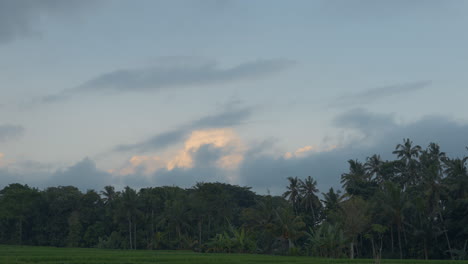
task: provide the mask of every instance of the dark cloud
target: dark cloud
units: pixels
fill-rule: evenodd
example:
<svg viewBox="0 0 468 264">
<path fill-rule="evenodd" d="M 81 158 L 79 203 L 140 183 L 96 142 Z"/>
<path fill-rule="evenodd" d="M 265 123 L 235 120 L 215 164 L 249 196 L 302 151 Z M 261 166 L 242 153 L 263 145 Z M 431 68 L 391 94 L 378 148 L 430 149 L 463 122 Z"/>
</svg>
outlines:
<svg viewBox="0 0 468 264">
<path fill-rule="evenodd" d="M 365 148 L 369 149 L 374 153 L 391 152 L 397 143 L 401 143 L 404 138 L 409 138 L 414 140 L 415 144 L 419 144 L 424 147 L 432 142 L 439 143 L 444 150 L 453 155 L 459 156 L 463 155 L 466 146 L 468 146 L 468 123 L 458 122 L 444 116 L 426 116 L 414 122 L 403 124 L 399 124 L 392 115 L 372 113 L 366 110 L 360 109 L 355 109 L 336 117 L 333 123 L 338 129 L 347 130 L 355 130 L 367 136 L 360 142 L 355 142 L 352 144 L 366 146 Z M 372 145 L 366 144 L 366 141 L 373 141 Z"/>
<path fill-rule="evenodd" d="M 373 113 L 369 112 L 362 108 L 357 108 L 346 112 L 336 117 L 332 120 L 332 124 L 336 127 L 347 129 L 353 129 L 358 131 L 365 135 L 369 135 L 376 131 L 379 131 L 393 128 L 396 126 L 393 114 L 381 114 Z"/>
<path fill-rule="evenodd" d="M 292 65 L 292 61 L 282 59 L 260 60 L 243 63 L 230 68 L 222 68 L 215 62 L 198 62 L 188 58 L 186 63 L 184 58 L 172 57 L 162 59 L 158 65 L 150 67 L 135 69 L 122 69 L 102 74 L 90 80 L 75 88 L 69 89 L 57 94 L 48 96 L 43 98 L 43 102 L 50 102 L 59 101 L 78 94 L 89 93 L 97 93 L 104 94 L 126 92 L 157 91 L 177 87 L 181 87 L 201 85 L 206 85 L 243 80 L 253 79 L 284 70 Z"/>
<path fill-rule="evenodd" d="M 97 169 L 95 163 L 88 158 L 86 158 L 81 161 L 63 170 L 56 171 L 48 181 L 46 181 L 43 187 L 54 186 L 60 186 L 72 185 L 77 187 L 82 190 L 91 189 L 99 190 L 107 185 L 111 185 L 116 183 L 115 181 L 109 173 Z"/>
<path fill-rule="evenodd" d="M 350 94 L 338 97 L 331 105 L 336 107 L 345 106 L 351 106 L 367 104 L 389 97 L 394 96 L 400 94 L 407 94 L 405 93 L 421 90 L 427 87 L 431 84 L 431 81 L 422 81 L 418 82 L 408 83 L 402 84 L 392 85 L 366 90 L 358 93 Z"/>
<path fill-rule="evenodd" d="M 339 180 L 340 176 L 346 169 L 346 162 L 350 157 L 350 153 L 346 148 L 329 152 L 314 153 L 304 157 L 297 157 L 289 159 L 274 157 L 270 155 L 265 155 L 253 157 L 247 156 L 244 163 L 241 164 L 239 183 L 243 185 L 251 186 L 258 191 L 264 193 L 268 190 L 275 194 L 279 194 L 285 191 L 285 187 L 287 184 L 287 177 L 295 177 L 304 178 L 308 176 L 314 177 L 318 182 L 318 186 L 321 191 L 325 191 L 330 187 L 339 187 Z"/>
<path fill-rule="evenodd" d="M 148 139 L 134 144 L 122 144 L 117 146 L 114 150 L 119 152 L 130 151 L 145 152 L 156 149 L 162 149 L 181 141 L 190 131 L 185 129 L 180 128 L 182 129 L 177 129 L 159 134 Z"/>
<path fill-rule="evenodd" d="M 43 18 L 49 16 L 60 16 L 67 17 L 72 13 L 76 12 L 79 8 L 92 1 L 86 0 L 69 0 L 65 1 L 59 0 L 0 0 L 0 44 L 9 42 L 19 37 L 37 34 L 40 32 L 40 23 Z"/>
<path fill-rule="evenodd" d="M 228 182 L 226 171 L 219 168 L 208 166 L 201 167 L 196 167 L 188 169 L 186 168 L 175 168 L 172 170 L 160 170 L 150 177 L 142 175 L 127 175 L 122 178 L 122 184 L 136 187 L 155 186 L 178 186 L 187 188 L 192 186 L 199 182 Z"/>
<path fill-rule="evenodd" d="M 156 172 L 151 175 L 145 175 L 141 173 L 145 168 L 141 167 L 139 171 L 131 175 L 126 175 L 121 178 L 121 184 L 138 187 L 152 186 L 156 185 L 161 186 L 171 186 L 190 187 L 199 182 L 213 182 L 217 181 L 222 182 L 228 182 L 229 172 L 218 167 L 217 163 L 220 158 L 228 154 L 232 151 L 229 147 L 216 147 L 211 144 L 206 144 L 189 153 L 193 161 L 193 167 L 189 168 L 181 167 L 176 167 L 170 170 L 165 168 L 157 170 Z"/>
<path fill-rule="evenodd" d="M 201 129 L 214 128 L 229 127 L 239 125 L 248 118 L 249 118 L 252 112 L 252 108 L 233 109 L 229 108 L 218 114 L 211 115 L 201 118 L 181 127 L 180 128 L 156 135 L 146 140 L 134 144 L 120 145 L 115 148 L 115 151 L 129 151 L 146 152 L 152 150 L 157 150 L 165 148 L 173 144 L 178 143 L 185 139 L 193 130 Z"/>
<path fill-rule="evenodd" d="M 5 125 L 0 125 L 0 142 L 4 142 L 8 140 L 15 139 L 19 137 L 23 134 L 24 130 L 24 127 L 18 125 L 14 125 L 4 124 Z"/>
<path fill-rule="evenodd" d="M 7 186 L 10 184 L 15 183 L 27 184 L 31 184 L 31 182 L 24 179 L 25 178 L 23 174 L 13 172 L 9 170 L 6 168 L 0 168 L 0 188 Z"/>
</svg>

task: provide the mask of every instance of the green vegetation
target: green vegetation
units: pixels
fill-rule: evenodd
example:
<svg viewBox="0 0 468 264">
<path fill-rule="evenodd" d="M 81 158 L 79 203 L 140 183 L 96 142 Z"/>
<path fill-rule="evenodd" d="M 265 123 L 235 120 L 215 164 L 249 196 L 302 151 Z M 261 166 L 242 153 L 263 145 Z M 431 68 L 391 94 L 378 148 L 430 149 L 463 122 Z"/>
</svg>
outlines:
<svg viewBox="0 0 468 264">
<path fill-rule="evenodd" d="M 214 264 L 219 263 L 241 263 L 245 264 L 254 263 L 268 263 L 285 264 L 289 263 L 300 264 L 370 264 L 374 262 L 369 259 L 329 259 L 308 257 L 276 256 L 252 254 L 225 254 L 219 253 L 215 254 L 197 253 L 190 251 L 179 251 L 115 250 L 74 248 L 31 247 L 29 246 L 0 246 L 0 263 L 11 264 L 28 264 L 32 263 L 43 264 L 130 264 L 157 263 L 169 263 L 173 264 L 184 263 L 210 263 Z M 429 261 L 417 260 L 382 260 L 382 263 L 393 264 L 448 264 L 453 263 L 450 261 L 437 261 L 433 260 Z M 456 261 L 455 264 L 468 264 L 468 261 Z"/>
<path fill-rule="evenodd" d="M 201 261 L 232 262 L 273 262 L 276 258 L 254 255 L 209 255 L 184 252 L 179 254 L 150 250 L 188 250 L 206 253 L 253 253 L 291 256 L 287 261 L 297 263 L 303 261 L 320 260 L 293 256 L 311 256 L 323 258 L 318 263 L 390 263 L 387 259 L 440 259 L 467 260 L 468 228 L 468 173 L 466 164 L 468 157 L 450 158 L 433 142 L 424 150 L 407 139 L 395 149 L 396 160 L 384 161 L 377 155 L 370 156 L 364 163 L 357 160 L 349 160 L 349 171 L 341 175 L 344 193 L 331 189 L 320 196 L 316 181 L 310 176 L 303 180 L 296 177 L 286 178 L 289 182 L 283 196 L 257 195 L 248 188 L 221 183 L 199 183 L 188 189 L 176 187 L 150 187 L 137 190 L 127 187 L 120 192 L 108 185 L 99 193 L 91 189 L 84 193 L 72 186 L 52 187 L 42 190 L 19 184 L 11 184 L 0 191 L 0 244 L 99 248 L 90 250 L 16 247 L 2 247 L 0 256 L 26 258 L 30 256 L 57 257 L 57 263 L 72 263 L 72 256 L 83 258 L 94 254 L 104 262 L 107 254 L 123 258 L 122 263 L 128 263 L 141 256 L 143 262 L 156 258 L 161 262 L 166 258 L 186 262 L 193 257 Z M 97 249 L 149 249 L 146 251 L 105 251 Z M 368 258 L 355 262 L 348 259 Z M 393 261 L 391 263 L 415 263 Z"/>
</svg>

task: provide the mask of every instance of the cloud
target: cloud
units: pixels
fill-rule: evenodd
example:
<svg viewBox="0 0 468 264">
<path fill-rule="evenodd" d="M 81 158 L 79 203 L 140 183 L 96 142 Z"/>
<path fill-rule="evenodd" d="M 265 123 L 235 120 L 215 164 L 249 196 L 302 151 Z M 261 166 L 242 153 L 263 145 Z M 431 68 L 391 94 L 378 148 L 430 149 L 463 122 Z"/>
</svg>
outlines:
<svg viewBox="0 0 468 264">
<path fill-rule="evenodd" d="M 310 176 L 317 180 L 320 191 L 325 192 L 330 186 L 339 187 L 339 182 L 341 173 L 345 172 L 347 159 L 353 158 L 347 149 L 342 148 L 329 151 L 310 153 L 309 155 L 292 157 L 277 157 L 273 155 L 263 155 L 252 157 L 246 156 L 245 161 L 240 165 L 239 174 L 239 184 L 245 185 L 253 187 L 256 191 L 264 193 L 268 190 L 275 194 L 280 194 L 285 191 L 285 187 L 287 184 L 287 177 L 296 177 L 303 178 Z"/>
<path fill-rule="evenodd" d="M 77 187 L 82 190 L 91 189 L 100 190 L 105 186 L 115 184 L 116 182 L 110 174 L 104 171 L 97 169 L 95 163 L 88 158 L 86 158 L 72 166 L 69 167 L 64 170 L 59 170 L 54 173 L 45 183 L 43 187 L 54 186 L 60 186 L 72 185 Z"/>
<path fill-rule="evenodd" d="M 252 108 L 233 109 L 229 107 L 221 113 L 203 117 L 179 128 L 156 135 L 146 140 L 133 144 L 119 145 L 113 150 L 122 152 L 127 151 L 145 152 L 153 150 L 158 150 L 166 148 L 169 146 L 182 141 L 193 131 L 202 129 L 230 127 L 238 125 L 247 119 L 252 114 Z"/>
<path fill-rule="evenodd" d="M 133 156 L 129 160 L 122 168 L 115 170 L 109 172 L 122 176 L 123 181 L 127 182 L 128 178 L 134 179 L 145 180 L 149 183 L 161 185 L 170 184 L 174 184 L 174 180 L 180 183 L 181 177 L 185 178 L 189 175 L 185 171 L 193 171 L 216 172 L 217 175 L 208 174 L 202 178 L 192 177 L 191 184 L 196 182 L 192 180 L 209 180 L 216 176 L 217 179 L 230 182 L 235 179 L 230 177 L 233 176 L 232 171 L 237 169 L 243 160 L 246 147 L 237 135 L 232 129 L 222 129 L 194 130 L 184 144 L 184 147 L 171 156 L 166 155 L 160 156 Z"/>
<path fill-rule="evenodd" d="M 24 127 L 17 125 L 3 124 L 5 125 L 0 125 L 0 142 L 4 142 L 8 140 L 16 139 L 22 135 L 24 131 Z"/>
<path fill-rule="evenodd" d="M 50 102 L 59 101 L 73 96 L 79 94 L 90 93 L 107 94 L 111 93 L 132 92 L 159 91 L 171 88 L 217 84 L 242 80 L 249 80 L 258 78 L 284 70 L 295 63 L 289 60 L 281 59 L 259 60 L 247 62 L 228 68 L 222 68 L 216 62 L 210 61 L 201 61 L 194 59 L 179 57 L 168 57 L 160 59 L 159 63 L 149 67 L 130 69 L 122 69 L 102 74 L 74 88 L 63 91 L 57 94 L 48 96 L 43 98 L 43 102 Z"/>
<path fill-rule="evenodd" d="M 391 129 L 396 126 L 395 122 L 394 115 L 390 114 L 384 114 L 372 113 L 362 108 L 356 108 L 339 115 L 332 120 L 332 125 L 339 128 L 348 129 L 353 129 L 360 132 L 365 135 L 369 135 L 376 131 L 379 131 L 387 129 Z"/>
<path fill-rule="evenodd" d="M 68 15 L 77 11 L 81 7 L 91 1 L 85 0 L 69 0 L 65 1 L 57 0 L 0 0 L 0 44 L 8 43 L 16 38 L 39 34 L 39 30 L 40 24 L 44 17 L 54 16 L 54 17 L 66 14 L 64 17 L 68 17 Z"/>
<path fill-rule="evenodd" d="M 331 105 L 336 107 L 360 105 L 372 103 L 379 100 L 389 97 L 416 91 L 421 90 L 431 85 L 432 81 L 419 81 L 421 82 L 416 82 L 401 84 L 385 86 L 371 89 L 363 91 L 358 93 L 350 94 L 338 97 Z"/>
<path fill-rule="evenodd" d="M 9 184 L 16 183 L 28 184 L 34 186 L 40 186 L 40 180 L 48 177 L 47 172 L 48 166 L 41 164 L 37 162 L 27 160 L 21 161 L 17 161 L 13 159 L 7 157 L 4 153 L 0 153 L 0 188 Z"/>
<path fill-rule="evenodd" d="M 361 108 L 357 108 L 336 116 L 332 123 L 339 130 L 350 132 L 356 132 L 364 135 L 359 142 L 353 142 L 371 147 L 375 145 L 384 150 L 393 149 L 396 144 L 401 142 L 405 138 L 410 138 L 424 146 L 432 142 L 438 143 L 443 147 L 455 154 L 461 155 L 464 150 L 464 146 L 468 146 L 468 140 L 465 135 L 468 131 L 468 123 L 457 122 L 445 116 L 428 115 L 414 122 L 406 123 L 397 123 L 393 114 L 377 113 L 373 113 Z"/>
</svg>

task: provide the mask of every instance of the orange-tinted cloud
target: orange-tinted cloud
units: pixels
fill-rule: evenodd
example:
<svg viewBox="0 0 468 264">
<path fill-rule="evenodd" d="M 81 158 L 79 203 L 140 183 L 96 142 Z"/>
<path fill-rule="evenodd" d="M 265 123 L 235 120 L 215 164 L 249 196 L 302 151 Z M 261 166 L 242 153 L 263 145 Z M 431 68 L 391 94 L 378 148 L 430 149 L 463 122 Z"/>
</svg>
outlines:
<svg viewBox="0 0 468 264">
<path fill-rule="evenodd" d="M 160 156 L 146 156 L 142 155 L 132 156 L 122 168 L 110 170 L 107 172 L 120 175 L 128 175 L 136 173 L 150 174 L 154 173 L 158 170 L 163 169 L 170 171 L 176 168 L 182 168 L 187 169 L 192 168 L 196 165 L 194 159 L 195 156 L 201 147 L 208 145 L 216 149 L 221 150 L 220 154 L 215 163 L 216 167 L 229 170 L 235 170 L 244 159 L 243 155 L 246 149 L 242 142 L 235 132 L 231 129 L 209 129 L 207 130 L 197 130 L 192 132 L 189 137 L 184 143 L 183 149 L 177 151 L 175 155 L 171 155 L 166 153 Z"/>
<path fill-rule="evenodd" d="M 286 159 L 297 158 L 303 157 L 311 153 L 312 152 L 325 152 L 330 151 L 337 148 L 337 145 L 325 146 L 320 147 L 316 146 L 307 145 L 305 146 L 300 148 L 293 152 L 287 152 L 282 156 Z"/>
<path fill-rule="evenodd" d="M 225 154 L 220 157 L 216 163 L 218 167 L 228 169 L 236 168 L 243 159 L 242 153 L 245 151 L 242 142 L 232 129 L 211 129 L 209 130 L 203 130 L 193 131 L 191 135 L 184 145 L 184 149 L 179 152 L 167 165 L 167 169 L 171 170 L 177 167 L 184 168 L 191 168 L 194 166 L 193 156 L 203 145 L 210 145 L 216 148 L 221 148 L 225 150 Z"/>
</svg>

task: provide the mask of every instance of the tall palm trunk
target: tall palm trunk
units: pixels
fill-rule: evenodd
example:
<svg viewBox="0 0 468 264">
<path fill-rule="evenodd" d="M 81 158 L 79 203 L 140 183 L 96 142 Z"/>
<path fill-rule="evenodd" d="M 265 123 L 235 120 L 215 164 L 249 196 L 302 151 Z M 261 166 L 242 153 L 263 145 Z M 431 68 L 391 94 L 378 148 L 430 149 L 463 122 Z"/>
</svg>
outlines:
<svg viewBox="0 0 468 264">
<path fill-rule="evenodd" d="M 454 260 L 454 258 L 450 242 L 447 232 L 447 229 L 445 227 L 444 220 L 442 215 L 439 209 L 439 215 L 442 222 L 443 227 L 446 240 L 449 250 L 450 254 L 452 260 Z"/>
<path fill-rule="evenodd" d="M 316 221 L 315 210 L 314 209 L 312 204 L 311 203 L 310 208 L 312 213 L 314 224 L 315 227 Z"/>
<path fill-rule="evenodd" d="M 199 245 L 199 250 L 201 253 L 202 237 L 202 220 L 200 219 L 198 223 L 199 239 L 198 243 Z"/>
<path fill-rule="evenodd" d="M 136 223 L 135 222 L 137 221 L 134 221 L 134 234 L 133 232 L 134 244 L 133 244 L 135 251 L 136 249 L 136 243 L 137 245 L 136 240 Z"/>
<path fill-rule="evenodd" d="M 393 230 L 393 226 L 392 224 L 390 229 L 391 239 L 391 251 L 393 255 L 394 249 L 394 237 Z"/>
<path fill-rule="evenodd" d="M 427 241 L 425 237 L 423 241 L 424 245 L 424 254 L 425 260 L 428 260 L 428 254 L 427 245 Z"/>
<path fill-rule="evenodd" d="M 130 245 L 130 249 L 133 249 L 132 244 L 132 225 L 130 215 L 128 215 L 129 232 L 129 239 Z"/>
<path fill-rule="evenodd" d="M 399 224 L 398 227 L 398 231 L 397 229 L 398 237 L 399 247 L 400 259 L 403 259 L 402 249 L 401 236 L 401 228 Z"/>
<path fill-rule="evenodd" d="M 20 216 L 19 221 L 19 244 L 22 245 L 23 227 L 23 218 L 24 217 Z"/>
<path fill-rule="evenodd" d="M 151 217 L 151 249 L 154 249 L 154 235 L 155 237 L 154 230 L 154 211 L 152 208 Z"/>
</svg>

